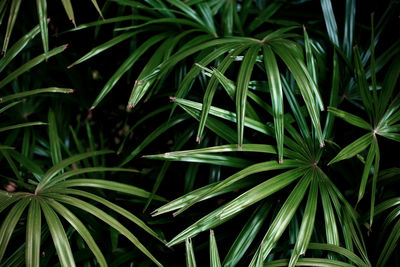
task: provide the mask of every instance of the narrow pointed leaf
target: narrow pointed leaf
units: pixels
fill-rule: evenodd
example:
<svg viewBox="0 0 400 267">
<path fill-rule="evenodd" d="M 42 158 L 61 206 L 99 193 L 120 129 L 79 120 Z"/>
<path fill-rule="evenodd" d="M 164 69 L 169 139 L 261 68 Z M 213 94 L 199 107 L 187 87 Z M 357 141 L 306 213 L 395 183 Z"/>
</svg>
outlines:
<svg viewBox="0 0 400 267">
<path fill-rule="evenodd" d="M 97 151 L 84 153 L 73 156 L 63 160 L 48 170 L 42 180 L 39 184 L 37 188 L 38 192 L 42 186 L 43 187 L 58 173 L 64 168 L 73 163 L 93 156 L 107 154 L 107 153 L 111 153 L 114 151 L 106 150 L 104 151 Z"/>
<path fill-rule="evenodd" d="M 368 179 L 374 159 L 376 154 L 375 152 L 376 146 L 376 142 L 373 140 L 371 140 L 371 143 L 369 151 L 366 159 L 364 168 L 362 176 L 358 194 L 358 198 L 357 203 L 363 198 Z"/>
<path fill-rule="evenodd" d="M 371 95 L 369 91 L 369 87 L 367 81 L 364 69 L 362 64 L 360 55 L 358 47 L 354 47 L 354 57 L 355 65 L 358 81 L 358 86 L 363 104 L 367 112 L 371 119 L 373 116 L 372 103 L 372 99 Z"/>
<path fill-rule="evenodd" d="M 70 180 L 61 182 L 53 186 L 55 188 L 81 187 L 87 187 L 100 188 L 105 189 L 136 196 L 145 198 L 149 197 L 151 193 L 137 187 L 117 182 L 97 179 L 72 179 Z M 154 196 L 155 200 L 165 201 L 165 199 L 159 196 Z"/>
<path fill-rule="evenodd" d="M 363 136 L 359 138 L 341 150 L 328 164 L 332 164 L 339 161 L 350 158 L 354 156 L 364 150 L 371 144 L 373 137 L 372 133 L 368 133 Z"/>
<path fill-rule="evenodd" d="M 221 264 L 218 251 L 217 245 L 215 237 L 214 232 L 213 230 L 210 230 L 210 267 L 221 267 Z"/>
<path fill-rule="evenodd" d="M 2 52 L 4 54 L 6 53 L 9 42 L 16 20 L 16 18 L 18 14 L 21 2 L 21 0 L 12 0 L 11 4 L 9 17 L 8 20 L 7 28 L 5 36 L 3 45 Z"/>
<path fill-rule="evenodd" d="M 136 48 L 134 52 L 124 61 L 118 69 L 106 83 L 101 91 L 92 105 L 92 108 L 98 105 L 111 90 L 120 79 L 122 75 L 126 73 L 145 52 L 154 45 L 166 37 L 166 34 L 160 34 L 152 37 L 145 41 L 140 47 Z"/>
<path fill-rule="evenodd" d="M 192 242 L 190 238 L 189 238 L 185 240 L 186 258 L 186 266 L 189 267 L 194 267 L 198 266 L 196 264 L 195 256 L 194 254 Z"/>
<path fill-rule="evenodd" d="M 338 117 L 351 124 L 357 127 L 368 130 L 372 130 L 371 124 L 367 122 L 363 119 L 357 116 L 334 107 L 328 107 L 328 111 L 332 113 L 337 117 Z"/>
<path fill-rule="evenodd" d="M 311 180 L 311 175 L 308 171 L 301 180 L 300 180 L 292 191 L 274 219 L 262 241 L 260 248 L 257 253 L 253 258 L 249 266 L 254 266 L 256 260 L 259 252 L 261 257 L 264 261 L 271 251 L 274 246 L 281 236 L 288 225 L 303 198 Z"/>
<path fill-rule="evenodd" d="M 314 224 L 316 215 L 318 194 L 318 182 L 315 176 L 313 176 L 310 187 L 307 202 L 303 216 L 302 222 L 300 228 L 296 241 L 296 243 L 289 262 L 289 266 L 295 266 L 300 256 L 305 254 L 307 248 L 313 231 L 315 229 Z"/>
<path fill-rule="evenodd" d="M 97 0 L 91 0 L 94 6 L 102 19 L 104 20 L 104 18 L 100 8 L 97 2 Z"/>
<path fill-rule="evenodd" d="M 5 96 L 1 98 L 0 97 L 0 102 L 4 102 L 16 99 L 34 95 L 38 94 L 47 93 L 72 93 L 73 91 L 73 89 L 62 88 L 54 87 L 51 87 L 47 88 L 35 89 L 23 92 L 13 94 Z"/>
<path fill-rule="evenodd" d="M 49 131 L 50 152 L 51 157 L 53 164 L 54 165 L 55 165 L 61 161 L 62 159 L 61 151 L 58 134 L 56 118 L 54 112 L 51 108 L 48 113 Z M 63 171 L 62 169 L 59 171 Z"/>
<path fill-rule="evenodd" d="M 46 53 L 44 53 L 30 60 L 8 75 L 2 80 L 0 82 L 0 89 L 12 81 L 25 72 L 29 70 L 40 63 L 44 60 L 56 55 L 62 52 L 66 49 L 67 45 L 63 45 L 53 49 Z"/>
<path fill-rule="evenodd" d="M 339 47 L 338 30 L 335 17 L 332 6 L 331 0 L 321 0 L 321 5 L 328 34 L 328 36 L 332 43 L 338 47 Z"/>
<path fill-rule="evenodd" d="M 71 248 L 69 242 L 68 238 L 65 232 L 62 224 L 59 218 L 52 208 L 48 205 L 46 200 L 40 200 L 40 205 L 44 215 L 52 237 L 54 245 L 56 249 L 61 265 L 67 267 L 72 267 L 76 266 Z"/>
<path fill-rule="evenodd" d="M 281 81 L 278 67 L 275 56 L 272 50 L 269 46 L 264 46 L 263 49 L 264 61 L 266 72 L 267 73 L 272 102 L 273 112 L 275 131 L 275 136 L 277 144 L 279 162 L 283 162 L 283 156 L 284 134 L 284 118 L 283 95 Z"/>
<path fill-rule="evenodd" d="M 172 239 L 167 245 L 171 246 L 182 242 L 187 238 L 193 237 L 199 233 L 215 227 L 232 218 L 249 206 L 263 199 L 285 187 L 304 174 L 304 170 L 300 168 L 296 168 L 285 172 L 270 179 L 258 185 L 247 191 L 228 203 L 205 216 L 187 228 Z"/>
<path fill-rule="evenodd" d="M 61 0 L 68 17 L 71 21 L 76 28 L 76 25 L 75 20 L 74 13 L 71 2 L 70 0 Z"/>
<path fill-rule="evenodd" d="M 47 24 L 47 1 L 45 0 L 36 0 L 37 11 L 39 19 L 39 22 L 41 34 L 42 39 L 43 49 L 45 53 L 49 51 L 48 31 Z"/>
<path fill-rule="evenodd" d="M 73 197 L 69 196 L 64 196 L 60 195 L 57 199 L 61 202 L 74 206 L 87 212 L 98 218 L 108 224 L 130 240 L 133 244 L 147 256 L 156 264 L 161 267 L 161 265 L 154 257 L 140 242 L 130 231 L 115 219 L 103 211 L 92 205 L 88 203 Z"/>
<path fill-rule="evenodd" d="M 247 99 L 248 86 L 253 68 L 257 57 L 260 46 L 258 45 L 254 45 L 247 51 L 242 62 L 239 72 L 238 76 L 236 94 L 236 107 L 237 121 L 238 141 L 238 145 L 240 149 L 243 145 L 244 127 L 245 115 L 245 111 Z"/>
<path fill-rule="evenodd" d="M 3 70 L 15 57 L 21 51 L 40 31 L 40 30 L 39 26 L 36 26 L 16 42 L 13 45 L 7 52 L 0 60 L 0 72 L 4 71 Z M 4 3 L 7 1 L 3 1 Z"/>
<path fill-rule="evenodd" d="M 0 132 L 12 130 L 20 128 L 29 127 L 34 126 L 47 125 L 47 123 L 41 122 L 28 122 L 30 123 L 25 123 L 19 124 L 8 126 L 1 128 L 0 127 Z"/>
<path fill-rule="evenodd" d="M 236 266 L 239 261 L 244 255 L 249 247 L 255 239 L 268 215 L 272 207 L 272 205 L 268 202 L 266 202 L 257 208 L 248 220 L 235 240 L 226 256 L 224 260 L 223 265 L 228 267 L 231 266 Z"/>
<path fill-rule="evenodd" d="M 39 202 L 36 198 L 32 198 L 29 209 L 28 213 L 27 224 L 26 237 L 25 256 L 27 267 L 39 266 L 40 258 L 41 231 L 41 211 Z"/>
<path fill-rule="evenodd" d="M 16 225 L 20 218 L 27 205 L 29 204 L 29 200 L 28 198 L 24 198 L 20 200 L 13 207 L 3 221 L 3 222 L 0 229 L 0 262 L 1 262 L 12 234 Z"/>
<path fill-rule="evenodd" d="M 107 266 L 106 261 L 101 251 L 94 240 L 90 233 L 83 223 L 69 210 L 64 206 L 53 199 L 49 199 L 48 204 L 61 216 L 68 221 L 68 223 L 72 225 L 83 239 L 86 243 L 96 258 L 97 261 L 100 266 Z"/>
<path fill-rule="evenodd" d="M 352 56 L 353 39 L 354 33 L 355 20 L 356 10 L 356 1 L 354 0 L 346 0 L 346 5 L 344 23 L 344 29 L 343 48 L 344 52 L 349 60 L 351 60 Z"/>
</svg>

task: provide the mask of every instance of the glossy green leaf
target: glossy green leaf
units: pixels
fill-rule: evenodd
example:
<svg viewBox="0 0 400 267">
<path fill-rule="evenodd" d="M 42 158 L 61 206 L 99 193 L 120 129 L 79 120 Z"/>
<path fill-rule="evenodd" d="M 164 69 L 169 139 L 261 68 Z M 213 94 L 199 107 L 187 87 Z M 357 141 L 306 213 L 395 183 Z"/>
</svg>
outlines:
<svg viewBox="0 0 400 267">
<path fill-rule="evenodd" d="M 9 83 L 25 72 L 29 70 L 40 63 L 44 60 L 56 55 L 62 52 L 66 49 L 67 45 L 63 45 L 53 49 L 46 53 L 44 53 L 30 60 L 18 68 L 8 75 L 2 80 L 0 82 L 0 88 L 2 88 Z"/>
<path fill-rule="evenodd" d="M 40 32 L 40 30 L 39 26 L 36 26 L 16 42 L 13 45 L 7 52 L 0 60 L 0 72 L 4 70 L 4 69 L 15 57 L 21 50 L 25 48 L 28 43 Z M 6 4 L 6 1 L 1 2 Z"/>
<path fill-rule="evenodd" d="M 345 16 L 344 21 L 344 29 L 343 48 L 344 52 L 349 60 L 351 60 L 352 56 L 353 41 L 354 35 L 355 18 L 356 12 L 356 1 L 354 0 L 346 0 Z"/>
<path fill-rule="evenodd" d="M 7 216 L 4 219 L 0 229 L 0 260 L 1 262 L 5 252 L 10 239 L 15 227 L 21 216 L 26 207 L 29 203 L 30 200 L 27 198 L 23 198 L 16 203 L 9 212 Z"/>
<path fill-rule="evenodd" d="M 240 151 L 243 144 L 244 129 L 245 113 L 247 98 L 248 86 L 253 68 L 255 63 L 258 52 L 260 49 L 260 45 L 255 45 L 250 47 L 246 53 L 242 62 L 239 72 L 237 82 L 236 94 L 235 98 L 236 102 L 237 126 L 238 136 L 238 146 Z"/>
<path fill-rule="evenodd" d="M 319 185 L 321 199 L 322 205 L 324 212 L 325 231 L 326 235 L 326 239 L 328 244 L 332 244 L 338 246 L 340 245 L 339 236 L 339 231 L 337 226 L 336 217 L 334 211 L 332 207 L 332 202 L 329 196 L 329 195 L 326 182 L 322 181 L 321 181 Z M 336 198 L 336 202 L 338 202 L 337 200 Z"/>
<path fill-rule="evenodd" d="M 41 188 L 46 186 L 48 182 L 50 182 L 52 178 L 56 176 L 62 169 L 75 162 L 97 155 L 101 155 L 109 153 L 111 153 L 114 151 L 106 150 L 104 151 L 97 151 L 84 153 L 73 156 L 63 160 L 56 165 L 52 167 L 47 171 L 42 180 L 38 185 L 36 191 L 36 192 L 40 192 Z"/>
<path fill-rule="evenodd" d="M 358 47 L 353 47 L 354 53 L 354 59 L 355 65 L 358 81 L 358 86 L 363 104 L 365 108 L 365 109 L 370 117 L 371 119 L 373 116 L 373 108 L 372 99 L 371 95 L 369 91 L 369 88 L 364 69 L 361 60 L 360 53 Z"/>
<path fill-rule="evenodd" d="M 338 117 L 351 124 L 357 127 L 371 131 L 372 129 L 371 125 L 363 119 L 357 116 L 334 107 L 328 107 L 328 111 L 332 113 L 337 117 Z"/>
<path fill-rule="evenodd" d="M 13 94 L 5 96 L 0 98 L 0 102 L 4 102 L 16 99 L 34 95 L 38 94 L 47 93 L 72 93 L 75 91 L 72 89 L 63 88 L 53 87 L 49 87 L 51 88 L 47 88 L 35 89 L 23 92 Z"/>
<path fill-rule="evenodd" d="M 125 165 L 141 152 L 141 151 L 155 139 L 162 134 L 172 127 L 186 120 L 188 116 L 178 116 L 173 119 L 171 119 L 162 124 L 156 129 L 151 132 L 135 149 L 131 152 L 129 156 L 125 158 L 123 162 L 119 165 L 121 166 Z"/>
<path fill-rule="evenodd" d="M 344 262 L 341 261 L 322 258 L 302 258 L 298 260 L 297 265 L 298 266 L 309 266 L 328 267 L 354 267 L 354 265 Z M 279 260 L 276 260 L 268 263 L 266 266 L 271 267 L 288 266 L 288 264 L 289 260 L 283 259 Z"/>
<path fill-rule="evenodd" d="M 280 75 L 278 67 L 275 56 L 272 50 L 269 46 L 264 46 L 263 48 L 264 62 L 269 84 L 270 91 L 274 117 L 275 135 L 277 146 L 279 162 L 283 162 L 284 128 L 284 112 L 283 95 L 281 82 Z"/>
<path fill-rule="evenodd" d="M 76 25 L 75 20 L 74 13 L 71 2 L 70 0 L 61 0 L 68 17 L 71 21 L 76 28 Z"/>
<path fill-rule="evenodd" d="M 395 225 L 394 225 L 390 234 L 385 242 L 380 255 L 377 262 L 376 266 L 380 267 L 387 266 L 386 264 L 389 259 L 390 256 L 393 252 L 400 237 L 400 221 L 399 219 Z"/>
<path fill-rule="evenodd" d="M 104 20 L 104 18 L 100 8 L 97 2 L 97 0 L 91 0 L 94 6 L 102 19 Z"/>
<path fill-rule="evenodd" d="M 337 107 L 339 103 L 339 87 L 341 78 L 339 62 L 337 54 L 335 49 L 335 51 L 333 57 L 333 69 L 331 87 L 328 111 L 329 111 L 329 106 L 330 108 L 334 107 Z M 332 112 L 328 112 L 324 129 L 324 137 L 329 139 L 331 137 L 334 124 L 334 119 L 335 117 Z"/>
<path fill-rule="evenodd" d="M 285 63 L 293 75 L 299 87 L 300 91 L 305 103 L 318 138 L 321 148 L 324 144 L 319 116 L 318 108 L 322 111 L 324 109 L 321 97 L 319 92 L 309 73 L 301 59 L 295 56 L 288 48 L 289 43 L 285 46 L 279 43 L 273 44 L 273 49 Z"/>
<path fill-rule="evenodd" d="M 47 1 L 45 0 L 36 0 L 37 11 L 39 19 L 40 30 L 42 39 L 43 49 L 45 53 L 49 51 L 48 31 L 47 24 Z"/>
<path fill-rule="evenodd" d="M 61 266 L 72 266 L 70 267 L 76 266 L 72 251 L 70 245 L 69 241 L 62 224 L 59 218 L 52 208 L 48 205 L 47 201 L 43 199 L 44 200 L 40 200 L 40 205 L 44 215 L 52 237 L 54 245 L 56 249 Z"/>
<path fill-rule="evenodd" d="M 98 179 L 73 179 L 61 182 L 53 186 L 55 188 L 81 187 L 101 188 L 108 190 L 112 190 L 118 192 L 136 196 L 146 198 L 150 196 L 149 192 L 134 186 L 128 185 L 113 181 L 102 180 Z M 159 196 L 155 196 L 154 199 L 161 201 L 166 201 L 165 199 Z M 51 191 L 51 187 L 50 187 L 48 191 Z"/>
<path fill-rule="evenodd" d="M 6 53 L 10 38 L 14 27 L 21 3 L 21 0 L 12 0 L 10 10 L 10 12 L 7 25 L 7 29 L 5 34 L 4 41 L 3 45 L 2 52 L 4 55 Z"/>
<path fill-rule="evenodd" d="M 232 175 L 216 185 L 211 189 L 203 194 L 198 195 L 197 197 L 187 202 L 185 206 L 173 214 L 177 215 L 181 213 L 186 210 L 200 200 L 206 196 L 206 194 L 212 194 L 221 190 L 245 178 L 250 175 L 257 173 L 269 171 L 274 170 L 284 169 L 296 167 L 300 164 L 293 160 L 288 160 L 281 164 L 280 164 L 275 161 L 268 161 L 255 164 L 243 169 L 240 171 Z"/>
<path fill-rule="evenodd" d="M 141 31 L 132 31 L 134 32 L 129 32 L 121 34 L 110 40 L 94 48 L 86 54 L 79 59 L 75 61 L 75 62 L 68 66 L 68 68 L 70 68 L 85 61 L 98 54 L 110 48 L 123 41 L 132 37 L 140 32 Z"/>
<path fill-rule="evenodd" d="M 41 211 L 39 202 L 35 196 L 30 202 L 30 205 L 28 213 L 27 222 L 26 238 L 25 255 L 25 260 L 27 267 L 39 266 L 40 258 L 41 231 Z"/>
<path fill-rule="evenodd" d="M 186 266 L 189 267 L 194 267 L 198 266 L 196 264 L 195 256 L 194 254 L 192 242 L 190 238 L 189 238 L 185 240 L 186 258 Z"/>
<path fill-rule="evenodd" d="M 372 133 L 367 133 L 350 144 L 344 148 L 328 163 L 329 165 L 342 160 L 350 158 L 354 156 L 364 150 L 371 144 L 373 137 Z"/>
<path fill-rule="evenodd" d="M 43 125 L 47 125 L 47 123 L 41 122 L 27 122 L 29 123 L 24 123 L 8 126 L 0 128 L 0 132 L 12 130 L 20 128 L 35 126 Z"/>
<path fill-rule="evenodd" d="M 101 251 L 94 240 L 90 233 L 83 223 L 69 210 L 64 206 L 56 201 L 49 198 L 48 204 L 59 214 L 71 224 L 85 241 L 88 246 L 96 258 L 100 266 L 107 266 L 106 261 Z"/>
<path fill-rule="evenodd" d="M 307 247 L 308 247 L 311 236 L 314 229 L 314 224 L 316 215 L 318 194 L 318 180 L 313 173 L 306 206 L 304 212 L 302 221 L 299 232 L 297 237 L 295 246 L 293 251 L 289 262 L 289 266 L 295 266 L 300 256 L 305 254 Z"/>
<path fill-rule="evenodd" d="M 263 199 L 285 187 L 304 174 L 304 170 L 300 168 L 296 168 L 285 172 L 270 179 L 258 185 L 247 191 L 228 203 L 205 216 L 187 228 L 172 239 L 167 245 L 171 246 L 182 242 L 187 238 L 193 237 L 199 233 L 215 227 L 232 218 L 249 206 Z M 284 165 L 282 163 L 278 166 Z"/>
<path fill-rule="evenodd" d="M 331 0 L 321 0 L 321 5 L 324 17 L 326 27 L 328 34 L 328 36 L 331 42 L 339 48 L 338 30 L 335 17 L 332 6 Z"/>
<path fill-rule="evenodd" d="M 363 261 L 363 260 L 354 253 L 353 252 L 339 246 L 330 244 L 320 243 L 309 243 L 308 248 L 309 249 L 318 250 L 322 250 L 331 251 L 339 254 L 346 257 L 358 266 L 371 266 L 367 264 Z"/>
<path fill-rule="evenodd" d="M 236 266 L 239 261 L 245 254 L 247 250 L 254 240 L 261 229 L 272 207 L 271 202 L 266 202 L 258 207 L 253 213 L 244 226 L 232 245 L 224 260 L 223 265 L 228 267 L 229 266 Z"/>
<path fill-rule="evenodd" d="M 57 127 L 56 116 L 53 110 L 51 108 L 48 113 L 49 132 L 50 152 L 51 157 L 53 164 L 54 165 L 55 165 L 61 161 L 62 161 L 61 149 L 60 146 Z M 62 170 L 61 170 L 59 171 L 64 171 Z"/>
<path fill-rule="evenodd" d="M 220 267 L 222 266 L 220 260 L 217 245 L 215 237 L 214 232 L 213 230 L 210 230 L 210 246 L 209 244 L 210 250 L 210 267 Z"/>
<path fill-rule="evenodd" d="M 271 224 L 267 232 L 264 237 L 260 246 L 253 258 L 249 266 L 255 266 L 256 261 L 259 254 L 263 261 L 264 261 L 271 251 L 274 246 L 281 236 L 288 225 L 303 198 L 310 183 L 312 177 L 309 171 L 304 174 L 304 176 L 297 184 L 286 200 Z"/>
<path fill-rule="evenodd" d="M 108 224 L 130 240 L 136 247 L 140 250 L 156 264 L 161 267 L 161 265 L 154 257 L 141 243 L 130 231 L 115 219 L 103 211 L 92 205 L 86 202 L 70 196 L 64 196 L 60 195 L 57 199 L 61 202 L 74 206 L 95 216 L 101 220 Z"/>
</svg>

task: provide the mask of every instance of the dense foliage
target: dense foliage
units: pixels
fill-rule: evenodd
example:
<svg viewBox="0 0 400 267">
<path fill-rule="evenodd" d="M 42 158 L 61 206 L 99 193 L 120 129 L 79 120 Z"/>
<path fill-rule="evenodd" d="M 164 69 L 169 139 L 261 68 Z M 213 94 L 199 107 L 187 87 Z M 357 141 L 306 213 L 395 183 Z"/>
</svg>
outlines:
<svg viewBox="0 0 400 267">
<path fill-rule="evenodd" d="M 400 266 L 398 242 L 400 238 L 400 168 L 395 153 L 400 147 L 400 44 L 398 33 L 400 4 L 396 0 L 382 2 L 314 0 L 179 0 L 35 1 L 5 0 L 0 2 L 0 34 L 3 41 L 0 84 L 0 266 L 150 266 L 154 264 L 168 266 L 277 266 Z"/>
</svg>

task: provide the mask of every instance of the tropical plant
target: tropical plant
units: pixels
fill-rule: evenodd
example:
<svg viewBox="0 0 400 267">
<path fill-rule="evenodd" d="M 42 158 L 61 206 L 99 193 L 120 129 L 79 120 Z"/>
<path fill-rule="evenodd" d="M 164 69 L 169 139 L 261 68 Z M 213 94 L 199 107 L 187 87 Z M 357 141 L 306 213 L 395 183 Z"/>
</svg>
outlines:
<svg viewBox="0 0 400 267">
<path fill-rule="evenodd" d="M 61 52 L 63 47 L 47 51 L 46 1 L 37 1 L 41 23 L 8 50 L 1 62 L 14 63 L 18 71 L 8 72 L 0 87 L 12 83 L 14 93 L 1 98 L 12 103 L 0 109 L 0 116 L 9 116 L 0 126 L 0 133 L 9 133 L 0 145 L 2 160 L 8 162 L 2 176 L 6 191 L 1 191 L 2 212 L 7 214 L 0 229 L 0 263 L 6 266 L 27 258 L 25 263 L 38 266 L 41 247 L 55 249 L 59 258 L 45 257 L 39 264 L 56 263 L 69 267 L 75 261 L 90 266 L 152 264 L 131 251 L 130 243 L 118 242 L 118 235 L 124 235 L 156 264 L 197 266 L 399 266 L 400 260 L 396 245 L 399 239 L 399 193 L 395 188 L 399 177 L 398 160 L 389 154 L 400 142 L 400 96 L 398 81 L 400 70 L 399 40 L 392 37 L 388 25 L 398 25 L 397 15 L 400 7 L 397 1 L 389 1 L 387 6 L 371 5 L 372 14 L 366 13 L 355 0 L 342 1 L 210 0 L 148 0 L 144 1 L 112 0 L 99 5 L 93 1 L 102 19 L 81 24 L 63 32 L 57 40 L 71 41 L 71 48 L 55 57 L 62 68 L 54 70 L 57 83 L 66 72 L 77 93 L 75 99 L 50 96 L 50 92 L 72 92 L 68 89 L 51 88 L 21 91 L 18 76 L 33 66 Z M 14 58 L 40 31 L 45 53 L 19 67 Z M 37 111 L 38 116 L 30 116 L 22 123 L 10 113 L 17 104 Z M 129 226 L 132 221 L 161 243 L 149 241 L 145 233 L 137 240 Z M 10 240 L 21 248 L 15 253 L 5 250 Z M 94 242 L 104 233 L 110 236 L 106 245 Z M 26 239 L 18 243 L 9 237 L 26 232 Z M 79 111 L 61 112 L 67 105 L 73 105 Z M 69 15 L 72 9 L 69 1 L 62 1 Z M 116 230 L 97 226 L 101 220 Z M 134 216 L 137 207 L 142 208 L 145 214 Z M 48 132 L 32 126 L 46 124 Z M 118 155 L 104 155 L 109 148 Z M 167 199 L 174 199 L 161 206 L 154 206 Z M 19 1 L 12 1 L 11 10 L 15 9 Z M 11 36 L 7 25 L 5 40 Z M 94 257 L 81 254 L 91 250 Z M 186 257 L 180 247 L 185 242 Z M 50 97 L 58 104 L 47 104 Z M 152 208 L 152 218 L 146 214 Z M 93 221 L 87 213 L 99 219 Z M 88 188 L 80 191 L 71 187 Z M 112 212 L 107 214 L 102 205 Z M 16 20 L 11 11 L 10 20 Z M 173 212 L 173 218 L 164 215 Z M 5 3 L 0 10 L 4 15 Z"/>
</svg>

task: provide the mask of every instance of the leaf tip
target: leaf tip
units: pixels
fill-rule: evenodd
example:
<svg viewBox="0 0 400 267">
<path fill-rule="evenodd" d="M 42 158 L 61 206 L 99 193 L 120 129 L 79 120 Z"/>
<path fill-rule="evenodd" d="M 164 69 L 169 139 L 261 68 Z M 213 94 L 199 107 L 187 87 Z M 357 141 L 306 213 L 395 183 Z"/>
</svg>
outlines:
<svg viewBox="0 0 400 267">
<path fill-rule="evenodd" d="M 279 164 L 283 164 L 283 159 L 281 159 L 283 158 L 279 159 Z"/>
<path fill-rule="evenodd" d="M 200 144 L 200 137 L 198 135 L 196 138 L 196 143 Z"/>
<path fill-rule="evenodd" d="M 240 144 L 238 147 L 239 152 L 240 151 L 242 151 L 242 146 Z"/>
<path fill-rule="evenodd" d="M 176 97 L 170 96 L 169 95 L 169 99 L 172 103 L 173 102 L 176 100 Z"/>
</svg>

